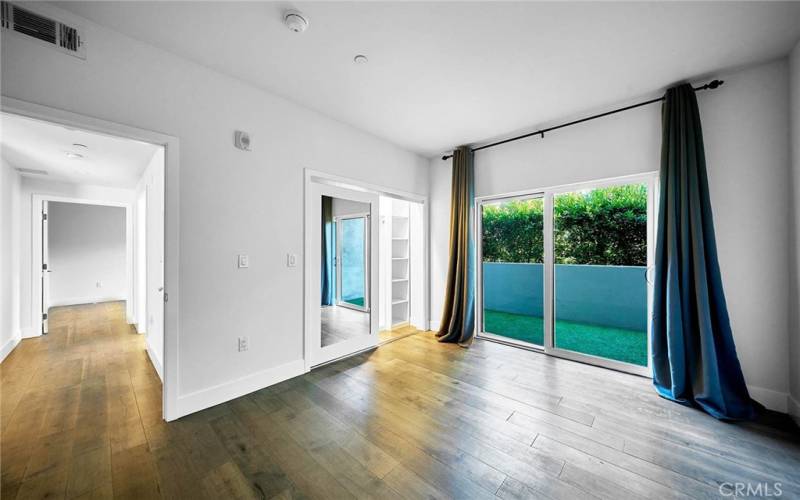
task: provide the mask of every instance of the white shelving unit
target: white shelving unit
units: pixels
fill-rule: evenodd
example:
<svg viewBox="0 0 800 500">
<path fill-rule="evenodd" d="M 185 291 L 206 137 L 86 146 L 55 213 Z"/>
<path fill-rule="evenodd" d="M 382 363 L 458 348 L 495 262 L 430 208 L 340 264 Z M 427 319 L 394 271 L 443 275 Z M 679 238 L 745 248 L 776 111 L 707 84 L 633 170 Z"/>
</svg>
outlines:
<svg viewBox="0 0 800 500">
<path fill-rule="evenodd" d="M 409 279 L 410 275 L 409 230 L 409 220 L 407 203 L 398 206 L 393 211 L 391 222 L 392 251 L 391 313 L 392 317 L 391 326 L 396 327 L 405 325 L 409 323 L 410 300 L 410 284 Z"/>
</svg>

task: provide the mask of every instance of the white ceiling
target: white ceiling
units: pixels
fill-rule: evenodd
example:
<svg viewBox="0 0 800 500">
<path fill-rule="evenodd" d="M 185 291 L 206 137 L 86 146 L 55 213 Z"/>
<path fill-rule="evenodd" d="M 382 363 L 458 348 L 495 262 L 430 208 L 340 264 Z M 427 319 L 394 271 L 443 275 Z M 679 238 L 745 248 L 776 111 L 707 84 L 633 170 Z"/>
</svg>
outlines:
<svg viewBox="0 0 800 500">
<path fill-rule="evenodd" d="M 46 171 L 48 175 L 22 174 L 52 180 L 111 187 L 130 188 L 134 187 L 159 146 L 127 139 L 123 139 L 69 128 L 12 114 L 0 113 L 0 155 L 14 167 Z M 82 159 L 67 158 L 68 151 L 84 155 Z M 84 144 L 87 148 L 76 147 L 73 143 Z"/>
<path fill-rule="evenodd" d="M 310 26 L 304 34 L 292 33 L 280 22 L 286 3 L 226 2 L 59 2 L 60 6 L 86 18 L 261 87 L 422 154 L 436 154 L 459 144 L 478 142 L 640 96 L 649 96 L 680 80 L 713 75 L 721 70 L 784 56 L 800 37 L 800 2 L 675 2 L 609 3 L 550 2 L 540 3 L 457 2 L 321 2 L 292 4 L 310 17 Z M 367 54 L 368 65 L 353 64 L 355 54 Z"/>
</svg>

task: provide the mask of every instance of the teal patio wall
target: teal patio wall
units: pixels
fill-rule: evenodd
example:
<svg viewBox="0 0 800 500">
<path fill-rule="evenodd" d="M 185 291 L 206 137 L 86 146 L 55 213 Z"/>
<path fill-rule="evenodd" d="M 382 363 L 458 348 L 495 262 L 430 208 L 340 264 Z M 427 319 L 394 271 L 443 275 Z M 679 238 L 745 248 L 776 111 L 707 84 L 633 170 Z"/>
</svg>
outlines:
<svg viewBox="0 0 800 500">
<path fill-rule="evenodd" d="M 645 279 L 646 268 L 642 266 L 566 265 L 556 265 L 556 303 L 557 319 L 590 324 L 643 331 L 647 329 L 647 285 Z M 539 317 L 543 316 L 543 264 L 501 263 L 483 262 L 484 308 L 498 311 Z"/>
</svg>

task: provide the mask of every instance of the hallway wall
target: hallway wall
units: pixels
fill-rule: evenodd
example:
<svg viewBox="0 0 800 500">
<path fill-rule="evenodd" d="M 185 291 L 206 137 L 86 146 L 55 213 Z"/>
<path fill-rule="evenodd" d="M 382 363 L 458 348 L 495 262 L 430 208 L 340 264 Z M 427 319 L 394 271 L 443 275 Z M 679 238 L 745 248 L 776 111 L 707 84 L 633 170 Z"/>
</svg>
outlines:
<svg viewBox="0 0 800 500">
<path fill-rule="evenodd" d="M 126 219 L 125 208 L 75 203 L 50 202 L 48 209 L 49 257 L 50 281 L 50 307 L 57 306 L 121 300 L 127 300 L 128 290 L 126 260 Z"/>
</svg>

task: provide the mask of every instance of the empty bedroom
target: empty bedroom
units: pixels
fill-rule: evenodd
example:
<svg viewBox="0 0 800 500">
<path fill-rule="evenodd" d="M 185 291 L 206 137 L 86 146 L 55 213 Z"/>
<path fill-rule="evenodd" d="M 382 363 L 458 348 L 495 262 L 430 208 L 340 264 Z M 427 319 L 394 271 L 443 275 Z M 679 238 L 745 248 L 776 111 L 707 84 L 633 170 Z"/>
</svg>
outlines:
<svg viewBox="0 0 800 500">
<path fill-rule="evenodd" d="M 540 2 L 1 1 L 0 34 L 0 498 L 58 498 L 284 498 L 527 499 L 800 498 L 800 1 Z"/>
</svg>

